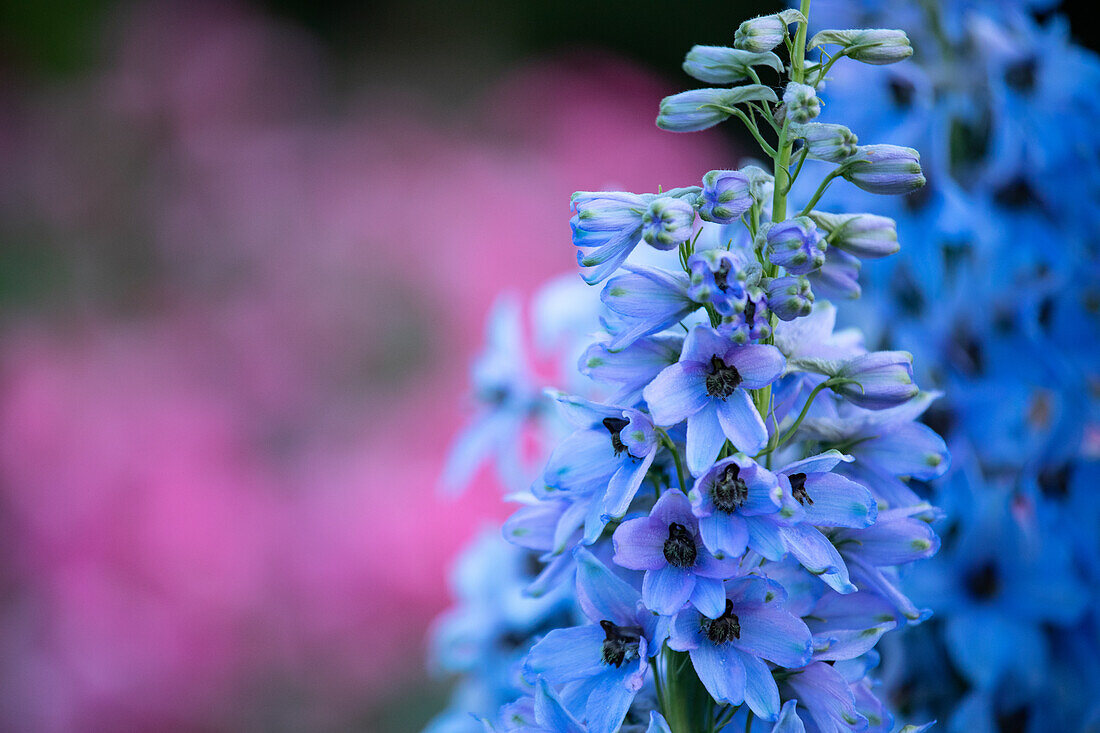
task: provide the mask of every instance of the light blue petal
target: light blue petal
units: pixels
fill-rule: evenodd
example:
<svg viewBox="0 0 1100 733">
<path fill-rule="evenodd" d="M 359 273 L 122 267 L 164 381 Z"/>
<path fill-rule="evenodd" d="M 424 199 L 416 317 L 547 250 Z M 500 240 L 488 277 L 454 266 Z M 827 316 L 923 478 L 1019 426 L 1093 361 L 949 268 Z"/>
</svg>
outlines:
<svg viewBox="0 0 1100 733">
<path fill-rule="evenodd" d="M 544 676 L 550 684 L 556 685 L 597 675 L 608 667 L 602 661 L 601 652 L 605 634 L 598 625 L 553 629 L 531 649 L 524 663 L 525 672 L 531 677 Z"/>
<path fill-rule="evenodd" d="M 637 692 L 637 687 L 632 688 L 621 676 L 608 676 L 608 682 L 597 687 L 590 696 L 586 705 L 588 733 L 614 733 L 618 731 Z"/>
<path fill-rule="evenodd" d="M 764 720 L 773 721 L 777 718 L 780 708 L 780 698 L 777 685 L 767 665 L 757 657 L 749 654 L 741 654 L 741 659 L 746 671 L 745 703 L 756 715 Z"/>
<path fill-rule="evenodd" d="M 759 517 L 744 517 L 749 533 L 749 547 L 769 560 L 780 561 L 787 552 L 778 528 L 774 521 L 764 516 Z"/>
<path fill-rule="evenodd" d="M 637 590 L 624 580 L 617 576 L 585 548 L 579 547 L 572 552 L 577 564 L 577 598 L 586 616 L 593 621 L 609 620 L 618 625 L 633 625 L 636 621 L 636 610 L 640 596 Z"/>
<path fill-rule="evenodd" d="M 585 733 L 584 728 L 564 706 L 560 699 L 549 686 L 544 678 L 539 678 L 535 699 L 535 715 L 539 724 L 551 730 L 563 733 Z"/>
<path fill-rule="evenodd" d="M 702 474 L 711 466 L 718 455 L 726 439 L 714 405 L 708 405 L 687 418 L 686 458 L 689 471 L 694 475 Z"/>
<path fill-rule="evenodd" d="M 796 712 L 797 701 L 792 699 L 784 703 L 781 709 L 777 722 L 773 727 L 771 733 L 805 733 L 805 727 L 803 722 Z"/>
<path fill-rule="evenodd" d="M 720 646 L 705 641 L 690 653 L 691 660 L 701 682 L 716 702 L 737 705 L 745 700 L 746 674 L 741 655 L 728 644 Z"/>
<path fill-rule="evenodd" d="M 751 455 L 759 452 L 767 444 L 768 434 L 764 423 L 752 400 L 751 395 L 745 389 L 737 389 L 725 400 L 716 401 L 718 419 L 725 437 L 729 439 L 738 450 Z"/>
<path fill-rule="evenodd" d="M 691 603 L 702 613 L 711 618 L 717 618 L 723 613 L 726 599 L 722 580 L 714 578 L 700 577 L 696 576 L 695 585 L 690 598 Z"/>
<path fill-rule="evenodd" d="M 744 519 L 735 514 L 727 514 L 720 512 L 715 513 L 699 520 L 700 535 L 704 544 L 717 558 L 730 557 L 740 557 L 745 551 L 749 538 L 748 530 Z"/>
<path fill-rule="evenodd" d="M 642 597 L 646 607 L 659 614 L 668 615 L 676 613 L 688 602 L 695 585 L 695 576 L 688 570 L 671 566 L 667 566 L 656 570 L 647 570 L 643 579 Z"/>
<path fill-rule="evenodd" d="M 809 572 L 819 576 L 831 587 L 839 593 L 849 593 L 857 590 L 850 582 L 847 568 L 840 554 L 829 540 L 821 532 L 811 525 L 801 524 L 788 527 L 780 527 L 779 531 L 787 548 Z"/>
<path fill-rule="evenodd" d="M 709 402 L 710 398 L 707 394 L 702 366 L 693 362 L 678 362 L 663 370 L 643 391 L 643 395 L 648 405 L 655 424 L 662 426 L 674 426 L 700 410 Z"/>
</svg>

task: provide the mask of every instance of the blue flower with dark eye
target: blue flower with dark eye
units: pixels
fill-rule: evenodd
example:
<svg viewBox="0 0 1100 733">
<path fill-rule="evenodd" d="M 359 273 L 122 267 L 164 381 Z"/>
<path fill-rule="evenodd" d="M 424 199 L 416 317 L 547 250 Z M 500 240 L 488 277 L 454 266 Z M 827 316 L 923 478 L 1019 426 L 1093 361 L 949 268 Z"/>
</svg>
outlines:
<svg viewBox="0 0 1100 733">
<path fill-rule="evenodd" d="M 809 663 L 812 652 L 812 637 L 805 624 L 785 609 L 786 593 L 781 585 L 760 577 L 749 576 L 729 581 L 721 612 L 706 615 L 694 609 L 681 611 L 673 621 L 667 645 L 674 650 L 688 652 L 698 677 L 715 701 L 732 705 L 746 704 L 755 714 L 766 720 L 776 720 L 780 710 L 779 690 L 766 660 L 782 667 L 797 668 Z"/>
<path fill-rule="evenodd" d="M 687 262 L 690 273 L 690 283 L 686 293 L 694 302 L 713 306 L 715 312 L 722 316 L 731 316 L 744 309 L 746 300 L 745 281 L 749 271 L 740 251 L 733 252 L 720 249 L 705 249 L 692 255 Z"/>
<path fill-rule="evenodd" d="M 767 430 L 748 390 L 761 388 L 772 383 L 783 371 L 785 359 L 773 345 L 738 345 L 707 326 L 695 326 L 687 336 L 679 362 L 663 370 L 643 392 L 656 425 L 670 426 L 687 420 L 687 464 L 694 475 L 701 474 L 714 460 L 727 438 L 742 452 L 755 453 L 764 447 L 768 437 Z"/>
<path fill-rule="evenodd" d="M 656 618 L 645 609 L 636 590 L 609 570 L 585 549 L 579 547 L 574 554 L 577 564 L 577 597 L 583 611 L 592 623 L 584 626 L 554 629 L 532 648 L 525 662 L 525 673 L 532 678 L 541 677 L 554 686 L 571 685 L 569 697 L 576 698 L 579 709 L 584 710 L 589 733 L 611 733 L 618 730 L 635 696 L 643 685 L 648 667 L 648 656 L 658 650 L 663 639 L 654 637 L 659 633 Z"/>
<path fill-rule="evenodd" d="M 782 543 L 778 536 L 778 512 L 781 506 L 782 491 L 775 476 L 750 458 L 740 455 L 721 460 L 712 466 L 697 479 L 689 495 L 693 513 L 699 518 L 700 534 L 705 545 L 717 558 L 740 557 L 748 547 L 769 558 L 779 560 L 783 553 Z"/>
<path fill-rule="evenodd" d="M 548 460 L 543 476 L 545 487 L 538 490 L 541 495 L 552 498 L 561 493 L 576 496 L 591 496 L 585 523 L 584 542 L 590 543 L 596 540 L 606 523 L 625 514 L 655 458 L 658 448 L 658 440 L 649 417 L 638 410 L 599 404 L 577 397 L 557 393 L 556 398 L 562 413 L 577 429 L 555 449 Z"/>
<path fill-rule="evenodd" d="M 724 595 L 722 580 L 738 573 L 737 560 L 717 560 L 706 548 L 699 536 L 698 522 L 685 495 L 680 490 L 671 490 L 664 493 L 654 506 L 649 516 L 628 520 L 617 528 L 613 537 L 615 552 L 614 563 L 626 568 L 645 571 L 642 589 L 642 599 L 647 607 L 662 615 L 676 614 L 689 600 L 697 608 L 713 615 L 720 613 Z"/>
</svg>

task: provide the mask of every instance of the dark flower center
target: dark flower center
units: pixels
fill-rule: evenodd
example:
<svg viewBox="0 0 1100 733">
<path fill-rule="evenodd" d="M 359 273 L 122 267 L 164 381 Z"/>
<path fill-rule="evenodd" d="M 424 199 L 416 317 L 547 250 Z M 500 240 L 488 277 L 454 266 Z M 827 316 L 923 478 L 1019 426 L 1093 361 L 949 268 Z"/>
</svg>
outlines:
<svg viewBox="0 0 1100 733">
<path fill-rule="evenodd" d="M 746 482 L 739 476 L 740 466 L 735 463 L 731 463 L 720 472 L 712 488 L 711 495 L 716 509 L 725 513 L 731 513 L 743 505 L 748 497 L 748 488 Z"/>
<path fill-rule="evenodd" d="M 714 279 L 717 286 L 721 291 L 726 292 L 728 289 L 728 276 L 731 270 L 731 263 L 727 260 L 722 260 L 718 268 L 714 273 Z"/>
<path fill-rule="evenodd" d="M 751 328 L 754 323 L 756 311 L 756 304 L 750 296 L 747 301 L 744 313 L 745 323 Z"/>
<path fill-rule="evenodd" d="M 990 561 L 986 563 L 968 573 L 965 580 L 967 590 L 972 597 L 979 600 L 989 600 L 998 594 L 1000 583 L 997 567 Z"/>
<path fill-rule="evenodd" d="M 629 423 L 629 421 L 621 418 L 607 417 L 602 420 L 602 424 L 610 433 L 612 445 L 616 456 L 627 450 L 621 439 L 621 432 Z"/>
<path fill-rule="evenodd" d="M 610 666 L 620 667 L 623 663 L 631 661 L 639 656 L 639 643 L 642 632 L 640 628 L 632 626 L 620 627 L 607 620 L 603 620 L 599 622 L 605 633 L 605 639 L 602 644 L 601 654 L 603 662 Z"/>
<path fill-rule="evenodd" d="M 813 505 L 814 501 L 809 495 L 804 485 L 807 477 L 804 473 L 795 473 L 788 476 L 792 489 L 792 495 L 801 505 L 805 506 L 806 504 Z"/>
<path fill-rule="evenodd" d="M 893 103 L 900 109 L 907 109 L 912 105 L 915 92 L 914 86 L 906 80 L 895 78 L 889 82 L 889 90 Z"/>
<path fill-rule="evenodd" d="M 677 523 L 671 523 L 669 527 L 669 534 L 663 545 L 663 553 L 666 560 L 670 565 L 681 568 L 693 566 L 697 558 L 697 549 L 694 538 L 690 531 L 682 525 Z"/>
<path fill-rule="evenodd" d="M 707 391 L 710 396 L 725 399 L 730 396 L 743 380 L 736 367 L 728 365 L 718 356 L 714 354 L 711 358 L 711 370 L 706 376 L 705 382 Z"/>
<path fill-rule="evenodd" d="M 1036 57 L 1032 56 L 1007 66 L 1004 77 L 1006 84 L 1018 91 L 1024 93 L 1031 92 L 1035 87 L 1037 79 L 1038 62 Z"/>
<path fill-rule="evenodd" d="M 724 612 L 719 618 L 711 620 L 704 620 L 703 625 L 707 637 L 713 644 L 723 644 L 739 638 L 741 630 L 738 617 L 733 611 L 733 601 L 727 598 Z"/>
</svg>

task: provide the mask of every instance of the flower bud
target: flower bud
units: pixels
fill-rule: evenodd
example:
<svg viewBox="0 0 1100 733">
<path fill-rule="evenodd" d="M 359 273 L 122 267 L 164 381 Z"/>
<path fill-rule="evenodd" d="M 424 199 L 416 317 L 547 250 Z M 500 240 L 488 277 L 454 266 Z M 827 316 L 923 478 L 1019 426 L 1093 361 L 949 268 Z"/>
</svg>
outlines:
<svg viewBox="0 0 1100 733">
<path fill-rule="evenodd" d="M 821 110 L 820 102 L 813 87 L 795 82 L 789 82 L 783 95 L 784 113 L 793 123 L 806 123 L 819 115 Z"/>
<path fill-rule="evenodd" d="M 873 410 L 879 410 L 894 407 L 908 401 L 918 394 L 919 390 L 913 383 L 912 356 L 908 351 L 884 351 L 864 354 L 845 362 L 835 376 L 854 381 L 832 387 L 833 391 L 841 395 L 857 406 Z"/>
<path fill-rule="evenodd" d="M 799 216 L 792 219 L 770 225 L 766 231 L 767 255 L 771 263 L 785 268 L 789 274 L 800 275 L 806 274 L 821 267 L 825 260 L 826 243 L 812 220 L 804 216 Z"/>
<path fill-rule="evenodd" d="M 870 214 L 836 214 L 813 211 L 808 215 L 826 235 L 829 245 L 864 259 L 875 259 L 894 254 L 900 250 L 897 238 L 896 222 L 891 218 Z"/>
<path fill-rule="evenodd" d="M 860 260 L 851 254 L 829 246 L 826 253 L 825 262 L 822 267 L 808 276 L 815 291 L 825 297 L 832 299 L 858 299 L 861 294 L 861 288 L 858 281 L 861 265 Z"/>
<path fill-rule="evenodd" d="M 908 194 L 922 187 L 926 181 L 921 169 L 919 152 L 911 148 L 892 145 L 879 144 L 859 146 L 856 154 L 849 163 L 851 167 L 843 174 L 846 179 L 865 191 L 876 194 L 895 195 Z"/>
<path fill-rule="evenodd" d="M 808 315 L 812 309 L 814 298 L 810 284 L 804 277 L 785 276 L 772 279 L 767 286 L 767 296 L 769 309 L 782 320 L 789 321 L 799 317 Z"/>
<path fill-rule="evenodd" d="M 703 186 L 699 214 L 705 221 L 722 224 L 727 224 L 737 221 L 754 203 L 751 188 L 750 176 L 740 171 L 714 170 L 707 173 L 703 178 Z"/>
<path fill-rule="evenodd" d="M 824 30 L 814 35 L 808 46 L 808 51 L 823 44 L 835 44 L 843 47 L 848 57 L 861 62 L 876 65 L 892 64 L 907 59 L 914 51 L 907 36 L 903 30 L 879 29 L 856 29 L 854 30 Z"/>
<path fill-rule="evenodd" d="M 644 241 L 659 250 L 669 250 L 677 247 L 691 236 L 696 211 L 689 202 L 678 198 L 663 196 L 652 201 L 642 217 L 642 229 Z"/>
<path fill-rule="evenodd" d="M 748 274 L 734 255 L 730 252 L 723 249 L 705 249 L 695 253 L 688 260 L 690 283 L 687 289 L 688 298 L 697 303 L 712 305 L 717 313 L 722 316 L 730 316 L 744 309 L 746 295 L 745 288 Z"/>
<path fill-rule="evenodd" d="M 656 121 L 658 127 L 672 132 L 689 132 L 703 130 L 722 122 L 730 116 L 730 110 L 737 104 L 750 101 L 760 101 L 775 102 L 777 98 L 773 90 L 762 85 L 747 85 L 729 89 L 709 88 L 685 91 L 665 98 L 661 101 L 659 115 Z"/>
<path fill-rule="evenodd" d="M 754 66 L 765 65 L 779 72 L 783 72 L 783 64 L 778 56 L 770 52 L 758 53 L 729 47 L 696 45 L 688 52 L 682 67 L 687 74 L 704 82 L 716 84 L 733 84 L 750 77 L 749 69 Z"/>
<path fill-rule="evenodd" d="M 789 24 L 798 21 L 805 22 L 804 16 L 796 10 L 786 10 L 772 15 L 762 16 L 747 20 L 741 23 L 735 34 L 734 44 L 736 48 L 758 53 L 769 51 L 782 43 L 787 36 Z"/>
<path fill-rule="evenodd" d="M 843 125 L 824 123 L 808 123 L 791 126 L 793 134 L 803 140 L 807 148 L 808 155 L 812 158 L 835 163 L 841 163 L 856 153 L 858 148 L 858 137 Z"/>
<path fill-rule="evenodd" d="M 753 285 L 746 288 L 744 298 L 736 304 L 734 316 L 724 320 L 719 328 L 719 332 L 728 337 L 736 343 L 743 344 L 753 340 L 765 339 L 772 335 L 771 321 L 766 292 L 761 287 Z"/>
</svg>

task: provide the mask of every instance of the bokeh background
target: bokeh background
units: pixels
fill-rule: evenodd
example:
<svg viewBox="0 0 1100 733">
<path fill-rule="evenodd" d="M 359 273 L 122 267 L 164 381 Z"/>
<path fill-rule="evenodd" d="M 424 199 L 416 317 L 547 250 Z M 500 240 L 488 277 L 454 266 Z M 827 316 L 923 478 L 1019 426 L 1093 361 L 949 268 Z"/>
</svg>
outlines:
<svg viewBox="0 0 1100 733">
<path fill-rule="evenodd" d="M 466 416 L 467 365 L 482 343 L 485 315 L 500 292 L 529 293 L 548 278 L 574 268 L 567 198 L 574 189 L 666 189 L 739 159 L 734 126 L 691 137 L 663 134 L 652 125 L 658 99 L 686 87 L 679 62 L 692 43 L 729 43 L 740 19 L 780 7 L 767 2 L 598 3 L 213 1 L 6 0 L 0 11 L 0 731 L 413 731 L 444 705 L 449 682 L 426 674 L 424 638 L 431 619 L 447 605 L 446 569 L 467 539 L 508 514 L 489 470 L 460 498 L 440 499 L 436 482 L 451 439 Z M 1085 27 L 1077 7 L 1064 6 L 1074 28 Z"/>
</svg>

